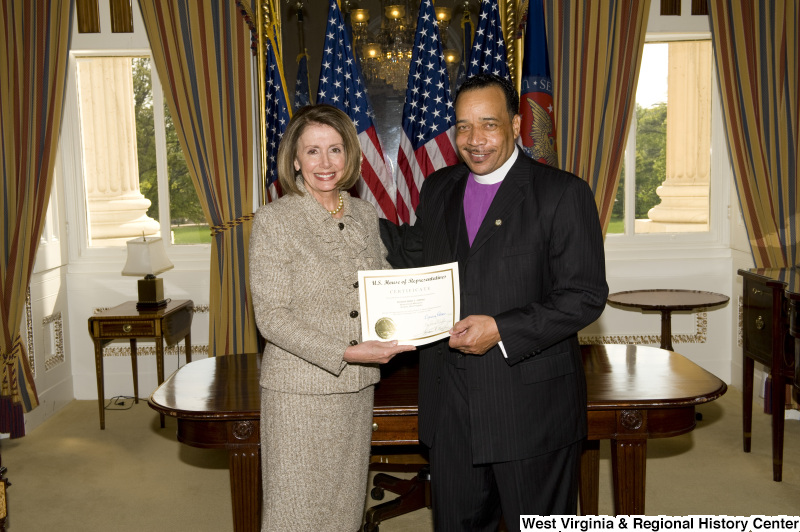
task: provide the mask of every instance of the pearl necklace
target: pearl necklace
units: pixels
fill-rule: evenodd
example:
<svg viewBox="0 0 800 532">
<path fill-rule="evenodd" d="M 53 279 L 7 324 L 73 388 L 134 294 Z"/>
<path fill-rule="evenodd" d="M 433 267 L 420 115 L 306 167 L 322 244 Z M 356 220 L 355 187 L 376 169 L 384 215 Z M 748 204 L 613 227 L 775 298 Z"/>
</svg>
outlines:
<svg viewBox="0 0 800 532">
<path fill-rule="evenodd" d="M 329 214 L 334 215 L 335 215 L 341 211 L 343 207 L 343 198 L 341 192 L 339 192 L 339 196 L 338 205 L 334 210 L 328 210 Z"/>
</svg>

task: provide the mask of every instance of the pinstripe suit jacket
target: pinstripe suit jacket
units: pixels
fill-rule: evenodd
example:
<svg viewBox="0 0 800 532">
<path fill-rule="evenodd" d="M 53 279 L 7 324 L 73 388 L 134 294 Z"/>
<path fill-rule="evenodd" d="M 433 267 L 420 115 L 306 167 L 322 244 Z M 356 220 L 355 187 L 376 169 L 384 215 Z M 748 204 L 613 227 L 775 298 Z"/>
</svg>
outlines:
<svg viewBox="0 0 800 532">
<path fill-rule="evenodd" d="M 587 183 L 573 175 L 535 162 L 521 153 L 498 190 L 473 243 L 469 245 L 463 213 L 463 198 L 469 170 L 464 163 L 439 170 L 427 178 L 422 188 L 415 225 L 394 232 L 383 226 L 390 262 L 395 266 L 434 265 L 458 260 L 459 266 L 462 317 L 477 314 L 494 316 L 508 359 L 496 345 L 482 356 L 463 355 L 450 349 L 446 340 L 422 348 L 420 359 L 420 439 L 429 446 L 435 443 L 438 420 L 447 413 L 442 411 L 440 375 L 443 364 L 452 364 L 466 371 L 474 463 L 489 463 L 528 458 L 563 447 L 586 436 L 586 385 L 576 332 L 598 319 L 604 308 L 608 290 L 605 278 L 603 238 L 593 194 Z"/>
</svg>

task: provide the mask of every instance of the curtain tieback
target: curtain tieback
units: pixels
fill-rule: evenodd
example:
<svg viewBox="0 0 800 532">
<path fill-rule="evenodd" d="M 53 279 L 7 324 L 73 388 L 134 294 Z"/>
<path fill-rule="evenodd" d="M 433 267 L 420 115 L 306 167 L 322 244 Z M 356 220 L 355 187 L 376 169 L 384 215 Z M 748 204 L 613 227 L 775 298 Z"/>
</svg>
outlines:
<svg viewBox="0 0 800 532">
<path fill-rule="evenodd" d="M 13 365 L 15 362 L 18 356 L 24 352 L 22 343 L 21 338 L 19 334 L 17 334 L 14 339 L 14 341 L 10 347 L 7 352 L 2 352 L 2 363 L 6 365 Z"/>
<path fill-rule="evenodd" d="M 19 390 L 19 382 L 16 370 L 17 361 L 24 355 L 24 347 L 21 341 L 21 336 L 17 334 L 10 348 L 7 352 L 2 352 L 2 364 L 5 368 L 2 372 L 2 384 L 0 387 L 0 396 L 6 398 L 10 397 L 12 402 L 17 402 L 16 396 Z"/>
<path fill-rule="evenodd" d="M 242 216 L 236 219 L 226 222 L 222 224 L 211 227 L 211 236 L 213 237 L 225 231 L 240 225 L 246 221 L 252 220 L 254 216 L 254 213 L 250 213 Z"/>
</svg>

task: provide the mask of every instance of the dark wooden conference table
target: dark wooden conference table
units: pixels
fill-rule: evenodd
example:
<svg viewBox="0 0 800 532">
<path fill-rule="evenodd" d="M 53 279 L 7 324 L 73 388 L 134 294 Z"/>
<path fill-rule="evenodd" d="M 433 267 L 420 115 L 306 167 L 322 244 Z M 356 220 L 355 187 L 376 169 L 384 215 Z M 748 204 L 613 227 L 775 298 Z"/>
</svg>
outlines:
<svg viewBox="0 0 800 532">
<path fill-rule="evenodd" d="M 720 398 L 728 388 L 724 382 L 679 354 L 658 348 L 629 345 L 594 345 L 582 347 L 588 394 L 588 442 L 581 463 L 581 514 L 598 515 L 599 439 L 611 440 L 615 515 L 644 514 L 647 439 L 677 436 L 695 428 L 695 406 Z M 210 358 L 190 363 L 180 368 L 150 396 L 149 405 L 160 413 L 177 418 L 177 439 L 187 445 L 228 450 L 235 531 L 257 531 L 260 526 L 260 478 L 259 429 L 260 401 L 260 355 L 251 354 Z M 417 444 L 417 366 L 407 365 L 384 377 L 375 392 L 373 445 Z"/>
</svg>

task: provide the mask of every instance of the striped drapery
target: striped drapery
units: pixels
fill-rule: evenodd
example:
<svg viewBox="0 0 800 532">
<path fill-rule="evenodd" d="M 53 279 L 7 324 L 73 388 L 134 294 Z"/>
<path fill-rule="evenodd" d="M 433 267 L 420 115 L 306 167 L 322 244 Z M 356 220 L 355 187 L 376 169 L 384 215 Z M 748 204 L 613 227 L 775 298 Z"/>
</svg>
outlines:
<svg viewBox="0 0 800 532">
<path fill-rule="evenodd" d="M 635 111 L 635 96 L 651 0 L 600 0 L 588 2 L 564 2 L 560 0 L 545 0 L 545 23 L 548 33 L 548 47 L 550 51 L 556 128 L 556 148 L 560 168 L 578 175 L 589 183 L 594 193 L 604 233 L 608 227 L 621 171 L 627 133 Z"/>
<path fill-rule="evenodd" d="M 0 162 L 2 166 L 2 261 L 0 275 L 0 311 L 3 331 L 0 337 L 0 355 L 2 359 L 2 388 L 0 392 L 0 431 L 16 438 L 24 435 L 23 414 L 38 406 L 38 400 L 24 344 L 20 336 L 20 326 L 39 241 L 42 233 L 51 186 L 56 151 L 62 116 L 72 17 L 72 0 L 3 0 L 0 4 L 0 27 L 3 31 L 0 40 Z"/>
<path fill-rule="evenodd" d="M 795 0 L 709 0 L 713 47 L 717 67 L 730 159 L 753 256 L 756 267 L 782 268 L 800 264 L 800 193 L 798 157 L 800 150 L 800 61 L 800 4 Z"/>
<path fill-rule="evenodd" d="M 257 335 L 249 289 L 248 254 L 254 196 L 254 111 L 257 99 L 253 90 L 251 40 L 250 31 L 234 0 L 139 0 L 156 68 L 165 88 L 165 98 L 174 121 L 191 176 L 207 220 L 212 229 L 210 300 L 210 329 L 209 350 L 213 356 L 257 351 Z"/>
</svg>

